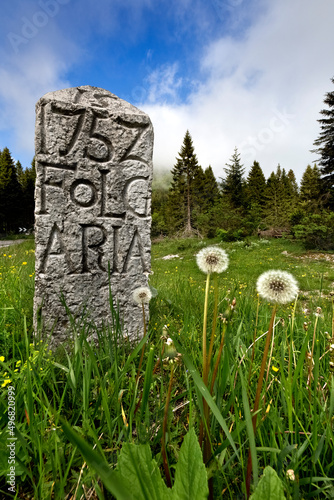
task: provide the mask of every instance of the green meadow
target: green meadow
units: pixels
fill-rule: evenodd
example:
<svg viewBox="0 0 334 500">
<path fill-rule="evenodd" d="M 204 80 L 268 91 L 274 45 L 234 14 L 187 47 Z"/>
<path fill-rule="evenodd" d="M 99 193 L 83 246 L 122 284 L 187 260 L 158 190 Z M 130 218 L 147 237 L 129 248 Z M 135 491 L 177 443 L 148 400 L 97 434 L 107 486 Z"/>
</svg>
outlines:
<svg viewBox="0 0 334 500">
<path fill-rule="evenodd" d="M 300 243 L 286 239 L 250 240 L 230 243 L 201 239 L 165 239 L 152 244 L 152 273 L 148 282 L 153 291 L 147 335 L 137 346 L 121 340 L 122 334 L 116 306 L 113 312 L 115 328 L 97 331 L 82 318 L 72 318 L 68 346 L 60 346 L 56 352 L 51 352 L 42 331 L 33 336 L 32 311 L 34 287 L 34 243 L 31 239 L 14 246 L 0 248 L 0 496 L 4 498 L 43 499 L 152 499 L 245 499 L 250 493 L 252 500 L 268 498 L 283 499 L 334 498 L 334 323 L 333 308 L 334 286 L 334 254 L 326 252 L 306 252 Z M 252 426 L 254 402 L 273 305 L 257 296 L 256 282 L 260 274 L 272 268 L 290 272 L 298 280 L 300 292 L 296 301 L 278 306 L 265 367 L 256 427 Z M 208 387 L 203 382 L 203 336 L 204 304 L 207 276 L 197 268 L 196 253 L 212 244 L 220 246 L 229 256 L 229 268 L 208 283 L 207 339 L 212 345 Z M 15 492 L 8 491 L 8 388 L 15 396 Z M 93 333 L 97 334 L 99 346 L 86 340 Z M 166 339 L 172 339 L 177 355 L 172 354 Z"/>
</svg>

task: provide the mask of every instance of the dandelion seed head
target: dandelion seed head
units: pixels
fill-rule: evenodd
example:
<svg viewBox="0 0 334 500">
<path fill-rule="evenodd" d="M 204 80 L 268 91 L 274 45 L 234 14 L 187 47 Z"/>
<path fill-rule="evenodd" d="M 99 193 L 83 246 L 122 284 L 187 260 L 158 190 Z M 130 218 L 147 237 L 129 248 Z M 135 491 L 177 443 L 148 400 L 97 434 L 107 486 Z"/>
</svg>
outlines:
<svg viewBox="0 0 334 500">
<path fill-rule="evenodd" d="M 321 307 L 317 307 L 316 310 L 317 311 L 313 314 L 317 317 L 321 317 L 322 315 L 322 309 Z"/>
<path fill-rule="evenodd" d="M 152 298 L 152 294 L 149 288 L 147 287 L 139 287 L 134 290 L 133 295 L 133 301 L 139 305 L 144 304 L 148 304 Z"/>
<path fill-rule="evenodd" d="M 271 302 L 276 303 L 284 304 L 294 300 L 298 293 L 298 284 L 294 277 L 290 273 L 279 270 L 270 270 L 260 275 L 257 282 L 257 291 L 261 297 Z"/>
<path fill-rule="evenodd" d="M 197 264 L 201 271 L 207 274 L 216 273 L 221 273 L 227 269 L 229 260 L 226 252 L 218 247 L 214 246 L 203 248 L 197 255 L 196 258 Z"/>
</svg>

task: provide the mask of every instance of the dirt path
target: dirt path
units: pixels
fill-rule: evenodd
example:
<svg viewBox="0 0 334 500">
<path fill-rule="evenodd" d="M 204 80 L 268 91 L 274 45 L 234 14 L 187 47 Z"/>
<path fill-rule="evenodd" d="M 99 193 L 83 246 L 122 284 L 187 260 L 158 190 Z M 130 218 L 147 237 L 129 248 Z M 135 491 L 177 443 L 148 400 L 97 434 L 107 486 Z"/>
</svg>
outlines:
<svg viewBox="0 0 334 500">
<path fill-rule="evenodd" d="M 0 247 L 5 247 L 10 246 L 21 243 L 25 241 L 24 239 L 19 239 L 15 240 L 0 240 Z"/>
</svg>

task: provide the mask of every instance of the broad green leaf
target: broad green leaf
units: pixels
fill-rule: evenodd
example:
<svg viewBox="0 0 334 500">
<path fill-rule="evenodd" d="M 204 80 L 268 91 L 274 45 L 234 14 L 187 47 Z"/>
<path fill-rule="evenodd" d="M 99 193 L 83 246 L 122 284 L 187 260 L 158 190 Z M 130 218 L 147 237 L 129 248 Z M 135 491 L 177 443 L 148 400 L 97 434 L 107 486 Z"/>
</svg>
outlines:
<svg viewBox="0 0 334 500">
<path fill-rule="evenodd" d="M 206 469 L 203 462 L 202 453 L 193 427 L 186 435 L 182 444 L 176 469 L 175 482 L 173 488 L 173 498 L 176 500 L 206 500 L 209 492 Z"/>
<path fill-rule="evenodd" d="M 282 483 L 274 469 L 269 466 L 267 466 L 264 470 L 263 476 L 261 478 L 253 494 L 251 495 L 250 500 L 285 500 L 286 498 L 284 494 L 283 484 Z"/>
<path fill-rule="evenodd" d="M 167 500 L 172 498 L 172 492 L 168 489 L 163 480 L 156 462 L 152 457 L 149 445 L 137 445 L 129 443 L 124 443 L 119 457 L 116 470 L 118 475 L 125 479 L 131 487 L 132 497 L 135 500 Z"/>
</svg>

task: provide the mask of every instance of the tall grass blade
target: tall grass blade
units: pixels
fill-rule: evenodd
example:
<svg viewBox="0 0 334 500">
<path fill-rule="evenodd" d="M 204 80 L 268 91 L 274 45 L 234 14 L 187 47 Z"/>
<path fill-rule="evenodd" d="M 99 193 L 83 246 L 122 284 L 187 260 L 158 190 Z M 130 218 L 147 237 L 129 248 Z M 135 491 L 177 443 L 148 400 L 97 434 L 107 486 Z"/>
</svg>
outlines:
<svg viewBox="0 0 334 500">
<path fill-rule="evenodd" d="M 209 406 L 213 414 L 219 423 L 231 445 L 236 454 L 239 460 L 239 455 L 234 441 L 228 429 L 226 422 L 218 408 L 209 391 L 205 385 L 198 371 L 197 371 L 189 357 L 177 342 L 174 341 L 177 349 L 182 355 L 185 363 L 197 387 Z"/>
<path fill-rule="evenodd" d="M 249 405 L 246 386 L 244 377 L 240 366 L 239 372 L 241 380 L 242 388 L 242 397 L 244 409 L 244 416 L 246 423 L 247 432 L 249 440 L 250 451 L 252 463 L 253 476 L 253 480 L 256 487 L 258 481 L 258 463 L 256 447 L 255 440 L 255 435 L 252 421 L 252 417 Z"/>
<path fill-rule="evenodd" d="M 143 394 L 141 406 L 141 410 L 140 415 L 141 415 L 141 419 L 143 419 L 147 406 L 149 395 L 151 384 L 153 368 L 154 356 L 155 353 L 154 348 L 151 348 L 149 354 L 145 375 L 143 391 Z"/>
<path fill-rule="evenodd" d="M 119 500 L 128 500 L 132 496 L 129 490 L 129 485 L 123 480 L 113 471 L 111 471 L 107 463 L 103 457 L 95 451 L 62 419 L 61 425 L 64 433 L 72 444 L 78 448 L 87 463 L 100 477 L 103 483 L 108 490 L 110 492 Z"/>
</svg>

